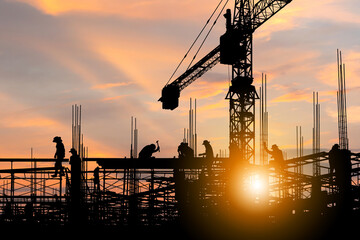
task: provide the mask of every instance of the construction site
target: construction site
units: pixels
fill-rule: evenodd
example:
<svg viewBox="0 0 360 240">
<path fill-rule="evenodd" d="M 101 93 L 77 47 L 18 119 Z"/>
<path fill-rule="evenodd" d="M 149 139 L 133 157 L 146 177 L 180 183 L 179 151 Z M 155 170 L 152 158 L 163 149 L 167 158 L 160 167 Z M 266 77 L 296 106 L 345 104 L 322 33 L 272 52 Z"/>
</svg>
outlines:
<svg viewBox="0 0 360 240">
<path fill-rule="evenodd" d="M 320 106 L 317 93 L 313 92 L 313 132 L 312 153 L 304 156 L 302 133 L 297 131 L 297 156 L 289 159 L 283 157 L 281 150 L 275 144 L 271 147 L 268 140 L 267 84 L 265 74 L 259 91 L 253 86 L 253 33 L 261 26 L 289 4 L 292 0 L 236 0 L 232 9 L 225 10 L 226 3 L 219 2 L 218 8 L 223 8 L 217 17 L 224 15 L 227 24 L 219 45 L 174 80 L 172 76 L 162 90 L 160 100 L 163 109 L 172 110 L 178 107 L 180 92 L 218 63 L 231 66 L 231 83 L 225 99 L 229 104 L 229 136 L 228 155 L 215 156 L 208 141 L 201 142 L 207 151 L 200 155 L 196 131 L 196 102 L 190 104 L 189 119 L 189 129 L 184 129 L 184 140 L 178 148 L 178 157 L 158 158 L 151 155 L 160 149 L 155 144 L 138 151 L 136 119 L 131 120 L 131 141 L 130 158 L 89 158 L 86 149 L 83 144 L 81 106 L 74 105 L 72 109 L 72 158 L 59 157 L 58 151 L 54 158 L 0 158 L 1 166 L 10 166 L 0 169 L 0 225 L 2 229 L 65 230 L 81 229 L 82 231 L 115 233 L 152 234 L 156 237 L 158 232 L 182 236 L 186 239 L 320 239 L 339 232 L 354 234 L 360 218 L 360 154 L 348 150 L 345 67 L 342 61 L 341 51 L 337 51 L 338 79 L 337 108 L 339 142 L 326 152 L 320 149 Z M 255 135 L 259 133 L 260 138 L 259 161 L 255 161 Z M 255 129 L 255 114 L 259 113 L 260 129 Z M 64 167 L 61 163 L 68 163 L 70 167 Z M 89 164 L 97 167 L 89 169 Z"/>
</svg>

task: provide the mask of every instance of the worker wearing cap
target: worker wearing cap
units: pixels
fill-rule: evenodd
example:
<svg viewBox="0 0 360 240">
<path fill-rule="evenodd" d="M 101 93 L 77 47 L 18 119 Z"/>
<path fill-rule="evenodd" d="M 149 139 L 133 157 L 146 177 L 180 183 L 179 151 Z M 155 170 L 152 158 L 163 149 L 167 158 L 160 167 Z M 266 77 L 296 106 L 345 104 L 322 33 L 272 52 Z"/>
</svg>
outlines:
<svg viewBox="0 0 360 240">
<path fill-rule="evenodd" d="M 64 175 L 62 167 L 62 162 L 65 156 L 65 150 L 64 145 L 62 142 L 62 141 L 61 137 L 57 136 L 53 138 L 53 142 L 57 143 L 56 144 L 56 152 L 54 156 L 55 160 L 55 174 L 51 176 L 54 177 L 56 177 L 59 170 L 61 176 L 65 176 Z"/>
<path fill-rule="evenodd" d="M 204 156 L 206 157 L 206 161 L 205 166 L 209 175 L 212 175 L 212 167 L 213 159 L 214 159 L 212 146 L 211 146 L 209 141 L 204 139 L 203 144 L 205 147 L 205 153 L 199 154 L 199 156 Z"/>
<path fill-rule="evenodd" d="M 265 143 L 263 143 L 264 149 L 267 153 L 271 155 L 274 160 L 274 161 L 280 168 L 281 170 L 283 167 L 285 162 L 284 161 L 283 154 L 282 152 L 276 144 L 272 145 L 271 149 L 273 150 L 271 151 L 267 148 Z"/>
</svg>

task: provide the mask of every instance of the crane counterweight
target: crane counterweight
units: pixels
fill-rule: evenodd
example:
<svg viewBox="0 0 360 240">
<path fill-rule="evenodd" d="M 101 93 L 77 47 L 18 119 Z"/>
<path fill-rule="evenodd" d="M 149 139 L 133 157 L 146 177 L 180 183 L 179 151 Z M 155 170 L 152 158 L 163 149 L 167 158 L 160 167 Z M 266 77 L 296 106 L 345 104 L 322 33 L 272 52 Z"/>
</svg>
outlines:
<svg viewBox="0 0 360 240">
<path fill-rule="evenodd" d="M 162 103 L 162 108 L 165 109 L 169 110 L 173 110 L 178 107 L 179 103 L 180 91 L 179 87 L 175 85 L 168 85 L 163 88 L 161 98 L 157 101 L 161 101 Z"/>
</svg>

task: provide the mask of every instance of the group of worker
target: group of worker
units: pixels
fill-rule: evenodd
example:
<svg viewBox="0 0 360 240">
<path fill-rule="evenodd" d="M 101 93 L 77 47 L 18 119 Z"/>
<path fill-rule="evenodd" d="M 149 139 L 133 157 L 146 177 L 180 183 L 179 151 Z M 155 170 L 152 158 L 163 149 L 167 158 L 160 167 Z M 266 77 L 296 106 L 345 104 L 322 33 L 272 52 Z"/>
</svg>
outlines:
<svg viewBox="0 0 360 240">
<path fill-rule="evenodd" d="M 333 175 L 335 169 L 335 175 L 337 183 L 340 189 L 345 189 L 351 185 L 351 152 L 340 148 L 338 144 L 335 144 L 329 152 L 329 156 L 330 174 Z M 56 145 L 56 151 L 54 156 L 55 160 L 55 173 L 51 176 L 55 177 L 59 174 L 63 176 L 64 172 L 62 165 L 62 162 L 65 156 L 65 149 L 61 137 L 56 136 L 53 140 Z M 285 167 L 285 163 L 282 152 L 276 144 L 272 145 L 271 150 L 268 149 L 265 143 L 263 143 L 264 150 L 274 158 L 269 164 L 281 170 Z M 205 152 L 198 155 L 200 156 L 204 156 L 206 160 L 204 163 L 204 167 L 210 175 L 214 157 L 212 146 L 208 140 L 204 140 L 203 144 L 205 148 Z M 147 159 L 154 158 L 153 154 L 160 151 L 159 141 L 156 141 L 156 145 L 152 144 L 146 145 L 139 153 L 139 159 Z M 189 147 L 187 143 L 183 142 L 178 147 L 177 152 L 178 150 L 179 159 L 194 159 L 194 150 Z M 76 150 L 73 148 L 69 151 L 72 155 L 70 158 L 70 164 L 72 165 L 76 162 L 81 162 Z M 99 168 L 97 167 L 94 171 L 94 184 L 97 189 L 99 186 Z"/>
<path fill-rule="evenodd" d="M 59 171 L 59 175 L 64 176 L 64 170 L 62 166 L 62 163 L 65 157 L 65 148 L 63 143 L 61 137 L 57 136 L 53 138 L 53 142 L 56 143 L 56 151 L 54 156 L 55 160 L 55 173 L 51 177 L 57 177 Z M 156 145 L 152 144 L 146 145 L 139 153 L 139 159 L 147 159 L 154 158 L 153 154 L 160 151 L 159 141 L 156 141 Z M 208 140 L 204 140 L 203 144 L 205 147 L 205 153 L 199 154 L 199 156 L 204 156 L 208 160 L 205 166 L 210 173 L 211 167 L 214 156 L 212 147 Z M 178 147 L 178 153 L 180 159 L 188 159 L 194 157 L 194 153 L 193 149 L 189 147 L 187 143 L 182 142 Z M 72 165 L 80 159 L 76 151 L 73 147 L 70 151 L 72 155 L 70 158 L 70 164 Z M 94 171 L 94 184 L 97 189 L 99 185 L 99 168 L 97 167 Z"/>
<path fill-rule="evenodd" d="M 62 166 L 62 163 L 65 157 L 65 148 L 63 143 L 61 137 L 57 136 L 53 138 L 53 142 L 56 143 L 56 151 L 54 155 L 55 161 L 55 173 L 51 176 L 53 177 L 57 177 L 58 173 L 58 171 L 60 176 L 64 176 L 64 170 Z M 69 151 L 72 155 L 69 162 L 72 167 L 72 170 L 79 172 L 81 171 L 81 161 L 79 156 L 77 153 L 76 149 L 72 148 L 71 149 L 70 151 Z M 99 167 L 94 168 L 94 189 L 98 190 L 100 189 L 99 178 Z"/>
</svg>

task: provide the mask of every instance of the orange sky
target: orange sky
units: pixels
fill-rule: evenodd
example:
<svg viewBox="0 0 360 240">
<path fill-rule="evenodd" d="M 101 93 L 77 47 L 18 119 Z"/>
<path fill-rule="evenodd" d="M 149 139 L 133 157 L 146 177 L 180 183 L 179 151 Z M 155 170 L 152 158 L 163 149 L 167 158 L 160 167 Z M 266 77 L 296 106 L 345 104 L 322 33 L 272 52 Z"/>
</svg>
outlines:
<svg viewBox="0 0 360 240">
<path fill-rule="evenodd" d="M 0 157 L 28 157 L 33 146 L 35 157 L 52 157 L 55 149 L 52 139 L 55 135 L 63 136 L 65 147 L 70 148 L 71 134 L 71 105 L 82 104 L 84 142 L 89 148 L 89 157 L 122 157 L 130 155 L 130 117 L 138 118 L 139 138 L 139 147 L 159 140 L 162 151 L 156 157 L 171 157 L 176 155 L 177 146 L 183 138 L 183 128 L 188 126 L 188 107 L 190 97 L 198 99 L 198 153 L 204 150 L 201 142 L 205 139 L 210 140 L 216 153 L 228 146 L 228 102 L 224 99 L 228 88 L 228 67 L 221 65 L 216 66 L 182 92 L 179 109 L 172 111 L 162 110 L 158 100 L 162 88 L 216 6 L 219 0 L 185 0 L 181 1 L 163 0 L 138 0 L 134 1 L 114 0 L 0 0 L 0 24 L 3 34 L 0 40 L 0 108 L 1 112 L 0 119 Z M 312 91 L 318 91 L 321 105 L 321 146 L 329 149 L 337 137 L 336 92 L 337 85 L 336 48 L 342 49 L 347 71 L 349 135 L 350 148 L 360 148 L 360 141 L 356 139 L 360 129 L 360 119 L 357 114 L 360 109 L 360 76 L 360 26 L 359 5 L 356 0 L 334 1 L 293 0 L 286 8 L 258 29 L 254 36 L 254 78 L 258 90 L 262 72 L 268 75 L 268 105 L 270 134 L 270 144 L 276 143 L 281 147 L 295 147 L 295 127 L 302 125 L 306 146 L 311 148 L 312 118 Z M 224 20 L 221 16 L 197 59 L 218 45 L 220 36 L 225 30 Z M 190 57 L 178 73 L 183 72 L 190 60 Z M 229 1 L 228 8 L 233 8 L 233 1 Z M 256 139 L 259 132 L 256 124 Z"/>
</svg>

